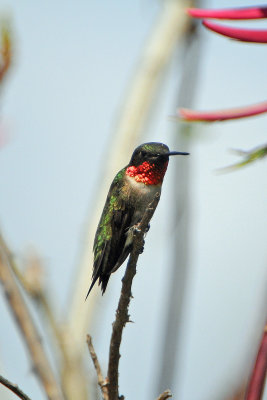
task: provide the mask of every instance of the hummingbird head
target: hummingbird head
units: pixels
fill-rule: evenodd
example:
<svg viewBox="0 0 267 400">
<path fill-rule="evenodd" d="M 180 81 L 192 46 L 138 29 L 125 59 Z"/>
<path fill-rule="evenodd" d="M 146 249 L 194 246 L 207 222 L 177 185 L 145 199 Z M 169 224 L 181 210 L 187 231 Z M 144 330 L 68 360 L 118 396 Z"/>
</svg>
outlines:
<svg viewBox="0 0 267 400">
<path fill-rule="evenodd" d="M 155 142 L 149 142 L 141 145 L 136 148 L 132 156 L 126 172 L 127 175 L 134 177 L 136 181 L 142 182 L 146 184 L 156 184 L 161 183 L 164 177 L 168 164 L 169 156 L 176 155 L 187 155 L 190 153 L 182 152 L 170 151 L 168 147 L 164 144 Z"/>
<path fill-rule="evenodd" d="M 167 145 L 161 143 L 153 142 L 145 143 L 137 147 L 134 152 L 130 161 L 129 166 L 137 166 L 141 165 L 145 161 L 151 164 L 165 164 L 169 160 L 169 156 L 176 155 L 190 155 L 186 152 L 182 152 L 170 151 Z"/>
</svg>

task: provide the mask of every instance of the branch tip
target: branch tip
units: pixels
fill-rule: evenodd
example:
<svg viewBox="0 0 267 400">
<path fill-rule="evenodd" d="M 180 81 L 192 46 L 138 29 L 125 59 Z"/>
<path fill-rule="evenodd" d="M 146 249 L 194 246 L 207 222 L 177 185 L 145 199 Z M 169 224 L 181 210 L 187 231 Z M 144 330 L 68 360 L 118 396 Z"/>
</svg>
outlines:
<svg viewBox="0 0 267 400">
<path fill-rule="evenodd" d="M 25 400 L 31 400 L 18 386 L 18 385 L 12 383 L 8 380 L 2 376 L 0 374 L 0 383 L 6 387 L 11 391 L 17 395 L 20 399 Z"/>
</svg>

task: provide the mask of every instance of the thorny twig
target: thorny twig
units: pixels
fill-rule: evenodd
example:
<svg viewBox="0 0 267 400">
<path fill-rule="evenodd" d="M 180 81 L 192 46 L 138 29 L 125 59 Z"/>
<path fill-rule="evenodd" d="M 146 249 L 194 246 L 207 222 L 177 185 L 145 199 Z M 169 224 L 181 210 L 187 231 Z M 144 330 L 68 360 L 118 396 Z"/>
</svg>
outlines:
<svg viewBox="0 0 267 400">
<path fill-rule="evenodd" d="M 8 380 L 2 376 L 0 374 L 0 383 L 9 389 L 19 397 L 20 399 L 25 400 L 31 400 L 17 385 L 12 383 Z"/>
<path fill-rule="evenodd" d="M 125 274 L 122 280 L 122 288 L 118 306 L 116 313 L 116 317 L 112 327 L 112 334 L 110 343 L 110 347 L 108 371 L 108 375 L 106 380 L 104 380 L 101 370 L 92 342 L 91 336 L 87 334 L 87 341 L 90 354 L 94 364 L 98 379 L 98 383 L 101 389 L 104 400 L 123 400 L 124 396 L 119 396 L 118 378 L 119 374 L 118 372 L 120 355 L 120 347 L 123 329 L 129 320 L 128 307 L 132 296 L 131 291 L 132 282 L 135 274 L 136 274 L 136 265 L 143 246 L 143 239 L 149 222 L 154 212 L 160 197 L 160 193 L 156 193 L 155 197 L 146 210 L 141 221 L 136 228 L 134 234 L 133 247 L 127 266 Z M 169 390 L 165 390 L 156 400 L 165 400 L 173 396 Z"/>
<path fill-rule="evenodd" d="M 156 193 L 155 197 L 146 210 L 142 219 L 134 233 L 133 249 L 130 256 L 122 283 L 122 288 L 118 306 L 116 313 L 116 317 L 112 327 L 112 334 L 110 344 L 108 371 L 108 388 L 109 400 L 118 400 L 119 395 L 118 382 L 118 373 L 120 353 L 120 347 L 123 329 L 129 320 L 128 307 L 130 302 L 132 281 L 134 276 L 136 273 L 136 266 L 139 255 L 143 245 L 143 239 L 146 229 L 155 209 L 160 197 L 160 193 Z"/>
</svg>

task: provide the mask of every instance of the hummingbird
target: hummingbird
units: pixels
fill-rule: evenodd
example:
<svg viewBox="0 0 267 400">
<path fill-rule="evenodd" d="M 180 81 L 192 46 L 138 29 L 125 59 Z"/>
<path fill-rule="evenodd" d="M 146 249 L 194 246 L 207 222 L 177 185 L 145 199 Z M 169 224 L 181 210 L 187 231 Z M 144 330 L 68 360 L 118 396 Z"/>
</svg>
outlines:
<svg viewBox="0 0 267 400">
<path fill-rule="evenodd" d="M 119 171 L 115 177 L 110 187 L 105 204 L 95 236 L 93 249 L 94 255 L 94 261 L 92 278 L 92 282 L 86 297 L 87 298 L 97 280 L 99 285 L 101 284 L 102 295 L 105 292 L 111 273 L 115 272 L 123 263 L 131 252 L 133 245 L 133 231 L 141 220 L 144 214 L 146 209 L 153 200 L 156 194 L 161 192 L 161 187 L 168 164 L 169 160 L 169 156 L 178 155 L 189 155 L 187 152 L 170 151 L 167 145 L 155 142 L 149 142 L 138 146 L 134 151 L 128 165 Z"/>
</svg>

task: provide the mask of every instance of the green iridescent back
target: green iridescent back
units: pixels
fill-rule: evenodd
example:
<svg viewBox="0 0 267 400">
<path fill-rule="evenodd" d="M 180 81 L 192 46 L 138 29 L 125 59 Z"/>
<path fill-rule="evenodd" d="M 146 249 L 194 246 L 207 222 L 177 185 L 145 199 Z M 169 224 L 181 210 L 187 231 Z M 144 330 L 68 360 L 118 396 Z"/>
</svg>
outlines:
<svg viewBox="0 0 267 400">
<path fill-rule="evenodd" d="M 126 167 L 117 173 L 111 185 L 109 193 L 101 217 L 97 230 L 94 243 L 94 247 L 95 261 L 101 253 L 105 245 L 105 242 L 111 240 L 112 235 L 112 231 L 111 222 L 113 216 L 116 211 L 120 210 L 121 206 L 121 198 L 119 198 L 119 194 L 120 194 Z"/>
</svg>

